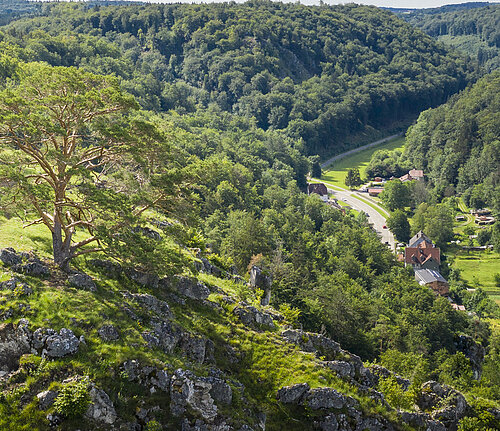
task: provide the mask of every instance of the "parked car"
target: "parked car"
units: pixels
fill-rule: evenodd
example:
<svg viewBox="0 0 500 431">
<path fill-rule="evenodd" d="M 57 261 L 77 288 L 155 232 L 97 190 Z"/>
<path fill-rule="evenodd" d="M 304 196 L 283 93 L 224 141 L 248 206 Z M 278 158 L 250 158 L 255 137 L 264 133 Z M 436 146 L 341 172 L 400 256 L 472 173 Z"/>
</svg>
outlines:
<svg viewBox="0 0 500 431">
<path fill-rule="evenodd" d="M 383 229 L 387 229 L 387 226 L 385 225 L 383 225 Z"/>
</svg>

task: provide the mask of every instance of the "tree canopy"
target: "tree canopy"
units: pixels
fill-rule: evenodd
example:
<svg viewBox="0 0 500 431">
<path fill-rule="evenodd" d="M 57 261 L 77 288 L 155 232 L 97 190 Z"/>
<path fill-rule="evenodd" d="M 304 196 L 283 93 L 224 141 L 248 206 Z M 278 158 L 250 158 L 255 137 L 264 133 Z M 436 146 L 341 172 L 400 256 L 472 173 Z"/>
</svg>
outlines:
<svg viewBox="0 0 500 431">
<path fill-rule="evenodd" d="M 370 133 L 410 119 L 423 109 L 437 105 L 465 86 L 475 75 L 474 66 L 386 10 L 356 5 L 311 7 L 298 4 L 256 0 L 243 3 L 154 5 L 150 4 L 109 6 L 91 4 L 44 4 L 40 16 L 19 19 L 2 28 L 3 46 L 24 61 L 44 61 L 55 66 L 77 66 L 96 73 L 116 75 L 122 79 L 123 87 L 137 98 L 143 108 L 156 111 L 192 112 L 211 106 L 255 120 L 259 128 L 278 130 L 295 139 L 303 139 L 308 154 L 341 152 L 355 133 Z"/>
</svg>

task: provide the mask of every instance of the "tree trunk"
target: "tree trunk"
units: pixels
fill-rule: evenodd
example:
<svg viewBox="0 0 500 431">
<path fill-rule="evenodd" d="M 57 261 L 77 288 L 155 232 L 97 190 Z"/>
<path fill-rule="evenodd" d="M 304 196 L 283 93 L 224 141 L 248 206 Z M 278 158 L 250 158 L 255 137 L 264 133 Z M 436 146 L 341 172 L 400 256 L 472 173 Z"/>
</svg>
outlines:
<svg viewBox="0 0 500 431">
<path fill-rule="evenodd" d="M 53 254 L 54 262 L 62 271 L 68 272 L 71 258 L 71 254 L 70 249 L 71 241 L 63 241 L 61 224 L 57 220 L 54 224 L 54 229 L 52 233 L 53 249 Z"/>
</svg>

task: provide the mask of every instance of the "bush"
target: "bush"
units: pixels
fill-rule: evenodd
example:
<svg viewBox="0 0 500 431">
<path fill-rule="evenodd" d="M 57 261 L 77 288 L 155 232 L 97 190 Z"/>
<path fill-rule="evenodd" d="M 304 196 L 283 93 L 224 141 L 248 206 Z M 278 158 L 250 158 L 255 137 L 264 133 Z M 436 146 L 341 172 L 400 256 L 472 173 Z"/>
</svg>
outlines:
<svg viewBox="0 0 500 431">
<path fill-rule="evenodd" d="M 394 376 L 390 376 L 386 378 L 380 378 L 378 388 L 383 394 L 388 403 L 393 407 L 400 409 L 406 409 L 408 410 L 412 409 L 415 402 L 416 394 L 412 387 L 411 387 L 406 391 L 398 384 Z"/>
<path fill-rule="evenodd" d="M 71 418 L 82 416 L 87 409 L 90 403 L 90 397 L 88 391 L 88 378 L 87 378 L 74 382 L 68 383 L 60 390 L 59 394 L 54 403 L 54 408 L 56 412 L 66 417 Z"/>
</svg>

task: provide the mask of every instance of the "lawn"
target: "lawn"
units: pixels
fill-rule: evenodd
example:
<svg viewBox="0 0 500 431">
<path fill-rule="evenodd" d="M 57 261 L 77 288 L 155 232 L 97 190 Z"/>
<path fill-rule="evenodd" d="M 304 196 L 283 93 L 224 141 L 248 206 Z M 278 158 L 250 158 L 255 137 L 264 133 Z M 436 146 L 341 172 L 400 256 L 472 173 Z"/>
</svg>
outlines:
<svg viewBox="0 0 500 431">
<path fill-rule="evenodd" d="M 40 257 L 50 257 L 52 250 L 52 241 L 50 231 L 43 225 L 34 225 L 24 228 L 22 222 L 19 218 L 15 217 L 8 219 L 4 217 L 0 217 L 0 248 L 13 247 L 18 251 L 36 251 Z"/>
<path fill-rule="evenodd" d="M 358 168 L 363 179 L 366 169 L 372 156 L 377 151 L 383 149 L 390 150 L 401 149 L 404 147 L 405 139 L 404 137 L 399 137 L 381 144 L 353 154 L 332 163 L 323 173 L 321 179 L 341 188 L 347 189 L 344 182 L 348 169 L 353 168 Z"/>
<path fill-rule="evenodd" d="M 470 283 L 472 287 L 480 287 L 496 302 L 500 305 L 500 287 L 495 286 L 494 277 L 494 273 L 500 273 L 500 253 L 488 251 L 471 251 L 469 252 L 461 250 L 456 254 L 453 266 L 459 268 L 462 272 L 462 277 Z"/>
</svg>

